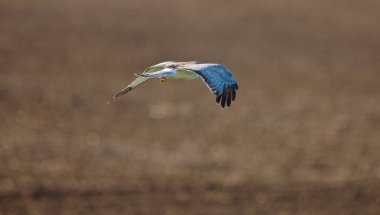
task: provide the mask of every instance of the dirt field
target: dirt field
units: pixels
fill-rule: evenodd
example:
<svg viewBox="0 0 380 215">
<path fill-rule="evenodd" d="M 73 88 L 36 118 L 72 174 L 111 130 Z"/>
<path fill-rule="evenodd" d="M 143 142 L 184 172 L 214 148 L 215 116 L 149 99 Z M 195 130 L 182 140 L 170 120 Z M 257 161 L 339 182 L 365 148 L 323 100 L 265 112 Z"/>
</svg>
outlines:
<svg viewBox="0 0 380 215">
<path fill-rule="evenodd" d="M 0 215 L 75 214 L 269 214 L 294 215 L 349 214 L 380 214 L 380 2 L 371 0 L 295 1 L 272 0 L 266 1 L 217 1 L 121 0 L 103 1 L 67 0 L 63 1 L 41 0 L 1 0 L 0 8 Z M 157 81 L 150 81 L 113 104 L 107 106 L 107 100 L 131 81 L 134 73 L 141 72 L 148 66 L 165 60 L 216 62 L 229 66 L 239 83 L 239 93 L 231 108 L 223 110 L 215 104 L 215 99 L 201 80 L 191 81 L 172 81 L 162 84 Z"/>
</svg>

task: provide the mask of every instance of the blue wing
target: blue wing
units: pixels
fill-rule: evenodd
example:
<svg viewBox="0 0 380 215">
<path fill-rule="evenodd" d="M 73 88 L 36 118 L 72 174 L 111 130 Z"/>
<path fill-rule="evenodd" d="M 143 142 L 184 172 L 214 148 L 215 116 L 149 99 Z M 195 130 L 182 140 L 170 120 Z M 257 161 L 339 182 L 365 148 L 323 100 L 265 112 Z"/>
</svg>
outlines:
<svg viewBox="0 0 380 215">
<path fill-rule="evenodd" d="M 222 108 L 224 108 L 226 104 L 229 107 L 231 105 L 231 101 L 234 101 L 236 97 L 236 92 L 238 89 L 238 85 L 236 81 L 229 70 L 229 69 L 222 65 L 218 64 L 193 64 L 185 66 L 185 68 L 190 70 L 201 76 L 203 80 L 214 94 L 216 95 L 216 102 L 221 104 Z"/>
</svg>

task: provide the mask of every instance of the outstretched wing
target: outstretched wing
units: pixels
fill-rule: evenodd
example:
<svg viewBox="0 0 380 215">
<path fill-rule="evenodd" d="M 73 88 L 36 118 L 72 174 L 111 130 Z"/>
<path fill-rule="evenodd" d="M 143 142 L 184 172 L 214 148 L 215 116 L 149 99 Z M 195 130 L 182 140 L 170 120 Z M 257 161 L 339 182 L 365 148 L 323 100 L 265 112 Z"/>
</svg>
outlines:
<svg viewBox="0 0 380 215">
<path fill-rule="evenodd" d="M 236 97 L 236 92 L 238 89 L 238 85 L 236 81 L 229 70 L 229 69 L 222 65 L 218 64 L 191 64 L 183 66 L 184 69 L 190 70 L 201 76 L 203 80 L 214 94 L 216 95 L 216 102 L 221 104 L 222 108 L 224 108 L 226 104 L 229 107 L 231 105 L 231 101 L 234 101 Z"/>
<path fill-rule="evenodd" d="M 131 82 L 128 86 L 123 89 L 118 93 L 113 96 L 111 100 L 114 101 L 119 97 L 125 94 L 133 89 L 137 87 L 145 82 L 150 79 L 150 77 L 146 77 L 138 76 L 136 79 Z M 146 69 L 143 73 L 153 73 L 161 70 L 165 68 L 163 66 L 159 66 L 155 65 L 155 66 L 150 67 Z"/>
<path fill-rule="evenodd" d="M 180 62 L 169 61 L 165 62 L 159 63 L 148 68 L 141 74 L 139 74 L 137 78 L 133 81 L 126 87 L 119 92 L 120 93 L 115 94 L 111 100 L 114 101 L 119 97 L 123 95 L 132 90 L 138 86 L 142 84 L 151 78 L 154 78 L 150 75 L 145 75 L 143 74 L 155 73 L 160 71 L 166 68 L 176 68 L 183 65 L 188 64 L 195 64 L 200 63 L 196 61 L 184 62 Z"/>
</svg>

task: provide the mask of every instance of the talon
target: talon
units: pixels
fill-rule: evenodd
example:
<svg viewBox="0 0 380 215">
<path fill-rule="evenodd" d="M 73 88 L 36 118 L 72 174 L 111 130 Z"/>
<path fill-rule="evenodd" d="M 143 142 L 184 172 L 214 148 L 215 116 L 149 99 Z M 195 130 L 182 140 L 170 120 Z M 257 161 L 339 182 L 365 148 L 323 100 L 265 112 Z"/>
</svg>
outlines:
<svg viewBox="0 0 380 215">
<path fill-rule="evenodd" d="M 164 77 L 160 79 L 161 84 L 162 83 L 167 81 L 168 80 L 170 79 L 166 77 Z"/>
</svg>

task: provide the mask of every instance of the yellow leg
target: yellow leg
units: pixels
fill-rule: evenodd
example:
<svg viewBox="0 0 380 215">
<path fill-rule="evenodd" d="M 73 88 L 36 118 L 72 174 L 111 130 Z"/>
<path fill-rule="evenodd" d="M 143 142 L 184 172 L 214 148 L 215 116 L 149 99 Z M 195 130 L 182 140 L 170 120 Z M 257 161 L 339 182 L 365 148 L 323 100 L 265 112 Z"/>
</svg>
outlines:
<svg viewBox="0 0 380 215">
<path fill-rule="evenodd" d="M 168 80 L 170 79 L 166 77 L 164 77 L 160 79 L 161 84 L 162 83 L 167 81 Z"/>
</svg>

